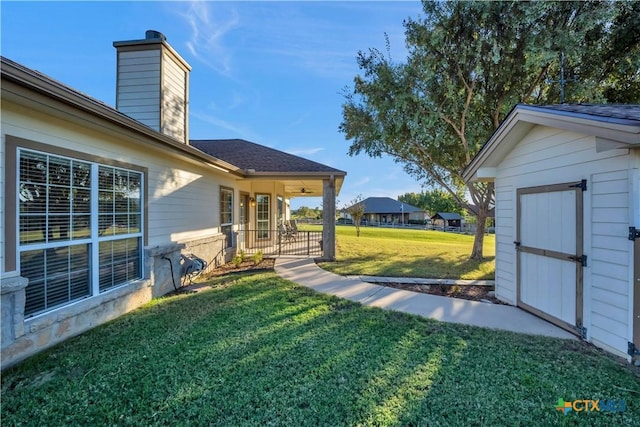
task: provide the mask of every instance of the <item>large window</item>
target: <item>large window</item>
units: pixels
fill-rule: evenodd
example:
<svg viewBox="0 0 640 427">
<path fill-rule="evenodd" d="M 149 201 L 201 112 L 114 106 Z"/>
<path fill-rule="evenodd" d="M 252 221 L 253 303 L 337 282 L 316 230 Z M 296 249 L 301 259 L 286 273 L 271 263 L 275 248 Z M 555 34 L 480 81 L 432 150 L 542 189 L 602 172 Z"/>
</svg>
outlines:
<svg viewBox="0 0 640 427">
<path fill-rule="evenodd" d="M 142 173 L 50 154 L 19 149 L 18 231 L 18 247 L 21 275 L 29 279 L 26 294 L 25 315 L 36 315 L 77 300 L 98 294 L 142 276 Z"/>
<path fill-rule="evenodd" d="M 260 195 L 256 195 L 256 214 L 257 236 L 260 239 L 268 239 L 269 237 L 270 200 L 270 196 L 264 194 Z"/>
<path fill-rule="evenodd" d="M 220 187 L 220 216 L 221 232 L 225 235 L 226 247 L 228 248 L 233 246 L 233 235 L 232 231 L 233 217 L 233 190 L 225 187 Z"/>
</svg>

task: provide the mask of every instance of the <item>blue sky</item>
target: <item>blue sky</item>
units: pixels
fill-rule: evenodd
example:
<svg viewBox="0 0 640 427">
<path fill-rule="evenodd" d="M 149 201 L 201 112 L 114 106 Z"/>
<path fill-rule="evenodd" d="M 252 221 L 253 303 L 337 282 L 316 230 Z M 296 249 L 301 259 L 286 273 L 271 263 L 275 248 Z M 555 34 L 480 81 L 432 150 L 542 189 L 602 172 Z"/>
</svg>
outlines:
<svg viewBox="0 0 640 427">
<path fill-rule="evenodd" d="M 346 154 L 350 144 L 338 130 L 344 88 L 352 85 L 354 76 L 360 73 L 355 59 L 358 51 L 372 48 L 385 49 L 385 32 L 389 36 L 393 60 L 403 60 L 406 54 L 402 21 L 408 17 L 418 17 L 422 11 L 420 1 L 368 2 L 211 2 L 0 2 L 1 21 L 0 47 L 3 56 L 46 74 L 110 105 L 115 105 L 115 77 L 116 55 L 111 42 L 144 38 L 145 30 L 153 29 L 164 33 L 168 41 L 193 68 L 190 77 L 190 138 L 195 139 L 242 138 L 332 166 L 348 172 L 337 205 L 342 207 L 358 195 L 395 197 L 406 192 L 420 192 L 421 186 L 390 159 L 371 159 L 365 155 L 350 157 Z M 322 205 L 319 198 L 297 198 L 292 201 L 292 207 Z"/>
</svg>

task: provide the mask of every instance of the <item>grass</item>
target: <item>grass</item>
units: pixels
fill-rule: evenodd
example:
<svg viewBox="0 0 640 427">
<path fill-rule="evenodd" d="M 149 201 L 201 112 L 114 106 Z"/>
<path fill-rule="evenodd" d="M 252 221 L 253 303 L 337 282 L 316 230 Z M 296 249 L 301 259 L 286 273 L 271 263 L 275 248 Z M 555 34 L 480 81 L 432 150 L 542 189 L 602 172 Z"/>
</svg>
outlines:
<svg viewBox="0 0 640 427">
<path fill-rule="evenodd" d="M 637 425 L 640 418 L 640 378 L 638 370 L 582 342 L 530 336 L 433 321 L 414 316 L 372 308 L 314 292 L 278 278 L 273 272 L 220 278 L 211 282 L 211 291 L 157 299 L 138 310 L 44 352 L 2 374 L 2 425 L 334 425 L 510 425 L 563 425 L 626 426 Z M 560 413 L 554 409 L 559 397 L 566 401 L 578 399 L 613 399 L 626 401 L 625 412 Z"/>
<path fill-rule="evenodd" d="M 336 262 L 322 264 L 323 268 L 337 274 L 346 275 L 350 274 L 379 276 L 466 279 L 494 279 L 495 269 L 495 235 L 485 235 L 483 251 L 485 257 L 484 261 L 473 261 L 468 259 L 473 245 L 473 236 L 438 231 L 390 228 L 361 227 L 361 237 L 356 237 L 355 226 L 336 226 L 337 241 Z"/>
</svg>

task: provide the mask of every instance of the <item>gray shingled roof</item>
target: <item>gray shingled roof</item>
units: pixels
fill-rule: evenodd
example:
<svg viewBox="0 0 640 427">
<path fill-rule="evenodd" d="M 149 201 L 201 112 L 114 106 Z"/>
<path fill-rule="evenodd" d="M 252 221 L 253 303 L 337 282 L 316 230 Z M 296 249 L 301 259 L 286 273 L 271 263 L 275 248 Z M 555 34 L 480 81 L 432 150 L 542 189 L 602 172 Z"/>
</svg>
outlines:
<svg viewBox="0 0 640 427">
<path fill-rule="evenodd" d="M 388 197 L 369 197 L 361 202 L 365 207 L 365 213 L 378 214 L 396 214 L 416 212 L 424 212 L 423 209 L 410 205 Z"/>
<path fill-rule="evenodd" d="M 462 216 L 457 213 L 442 212 L 438 212 L 432 219 L 438 217 L 444 220 L 450 221 L 451 220 L 463 220 Z"/>
<path fill-rule="evenodd" d="M 346 172 L 296 156 L 240 139 L 232 139 L 228 140 L 201 140 L 191 141 L 191 146 L 175 141 L 174 148 L 189 154 L 204 158 L 208 155 L 234 166 L 246 171 L 252 169 L 258 172 L 284 173 L 288 174 L 297 173 L 327 173 L 345 177 Z M 164 141 L 173 139 L 135 120 L 109 105 L 44 74 L 4 57 L 1 56 L 3 79 L 9 70 L 4 68 L 10 67 L 35 77 L 45 83 L 54 86 L 64 92 L 65 100 L 71 95 L 78 97 L 86 102 L 92 113 L 96 114 L 104 111 L 129 123 L 135 123 L 148 130 L 149 135 Z"/>
<path fill-rule="evenodd" d="M 573 114 L 581 114 L 589 116 L 593 119 L 600 118 L 604 120 L 610 119 L 627 120 L 640 122 L 640 105 L 628 104 L 559 104 L 555 105 L 551 105 L 529 106 L 536 108 L 552 110 Z"/>
<path fill-rule="evenodd" d="M 190 145 L 210 155 L 247 171 L 252 170 L 258 173 L 262 172 L 279 173 L 329 173 L 339 175 L 346 175 L 345 172 L 307 159 L 241 139 L 217 139 L 215 140 L 190 140 Z"/>
</svg>

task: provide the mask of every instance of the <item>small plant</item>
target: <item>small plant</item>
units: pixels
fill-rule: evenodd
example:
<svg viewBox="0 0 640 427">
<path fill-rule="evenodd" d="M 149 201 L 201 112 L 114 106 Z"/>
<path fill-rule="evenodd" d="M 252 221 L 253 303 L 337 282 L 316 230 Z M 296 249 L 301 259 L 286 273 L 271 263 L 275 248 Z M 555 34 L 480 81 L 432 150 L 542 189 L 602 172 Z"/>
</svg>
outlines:
<svg viewBox="0 0 640 427">
<path fill-rule="evenodd" d="M 240 250 L 237 256 L 239 256 L 241 258 L 241 262 L 243 262 L 247 260 L 247 255 L 245 251 L 244 250 Z"/>
<path fill-rule="evenodd" d="M 258 252 L 253 255 L 253 259 L 254 265 L 257 265 L 261 263 L 263 259 L 263 253 L 260 249 Z"/>
<path fill-rule="evenodd" d="M 233 263 L 236 268 L 240 266 L 242 264 L 243 260 L 243 259 L 242 255 L 239 254 L 233 257 L 231 262 Z"/>
</svg>

